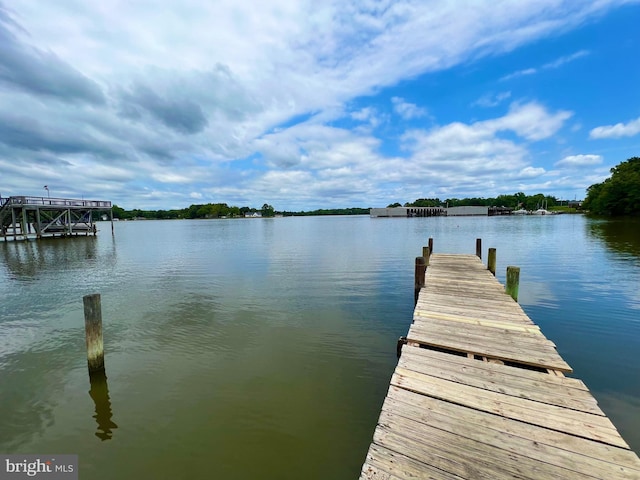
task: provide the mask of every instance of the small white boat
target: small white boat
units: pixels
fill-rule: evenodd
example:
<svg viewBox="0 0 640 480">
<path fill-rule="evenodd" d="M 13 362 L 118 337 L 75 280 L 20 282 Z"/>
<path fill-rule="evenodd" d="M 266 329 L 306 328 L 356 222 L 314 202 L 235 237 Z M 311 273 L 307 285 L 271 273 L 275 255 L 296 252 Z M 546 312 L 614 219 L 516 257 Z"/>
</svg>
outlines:
<svg viewBox="0 0 640 480">
<path fill-rule="evenodd" d="M 531 213 L 534 215 L 551 215 L 554 213 L 545 209 L 545 203 L 547 202 L 543 201 L 541 207 Z"/>
<path fill-rule="evenodd" d="M 551 212 L 545 209 L 541 208 L 536 210 L 531 214 L 536 215 L 551 215 Z"/>
<path fill-rule="evenodd" d="M 514 215 L 527 215 L 528 213 L 529 212 L 525 209 L 521 209 L 523 208 L 516 210 L 511 213 Z"/>
</svg>

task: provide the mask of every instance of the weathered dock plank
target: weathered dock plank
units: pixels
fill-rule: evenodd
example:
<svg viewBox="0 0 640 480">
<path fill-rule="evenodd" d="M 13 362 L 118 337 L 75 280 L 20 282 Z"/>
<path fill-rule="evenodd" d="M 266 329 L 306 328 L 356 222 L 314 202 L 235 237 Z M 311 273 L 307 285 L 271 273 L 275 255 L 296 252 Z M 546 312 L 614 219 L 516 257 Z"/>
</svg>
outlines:
<svg viewBox="0 0 640 480">
<path fill-rule="evenodd" d="M 468 353 L 545 369 L 552 369 L 571 373 L 571 368 L 557 353 L 553 346 L 534 348 L 534 345 L 523 342 L 521 345 L 503 333 L 508 330 L 496 329 L 494 337 L 467 334 L 460 329 L 459 333 L 452 334 L 433 331 L 426 327 L 414 324 L 411 327 L 407 336 L 408 341 L 415 344 Z M 504 339 L 499 335 L 504 334 Z"/>
<path fill-rule="evenodd" d="M 414 392 L 462 405 L 492 414 L 496 414 L 510 418 L 583 437 L 625 448 L 629 447 L 620 436 L 608 418 L 603 416 L 586 414 L 582 412 L 545 403 L 532 401 L 446 380 L 398 367 L 391 380 L 391 384 Z"/>
<path fill-rule="evenodd" d="M 579 388 L 574 388 L 568 380 L 575 380 L 568 377 L 558 377 L 545 373 L 513 368 L 505 368 L 504 366 L 486 362 L 481 362 L 465 357 L 458 357 L 456 361 L 451 361 L 449 354 L 424 349 L 406 348 L 399 361 L 398 366 L 419 373 L 495 392 L 594 414 L 604 416 L 595 400 L 581 382 L 577 381 Z M 518 375 L 518 371 L 530 374 L 526 377 Z"/>
<path fill-rule="evenodd" d="M 629 448 L 582 381 L 558 373 L 572 370 L 558 353 L 553 342 L 549 341 L 475 255 L 436 254 L 431 256 L 425 277 L 425 287 L 420 291 L 411 326 L 388 391 L 360 479 L 399 479 L 412 478 L 455 479 L 498 479 L 505 478 L 548 479 L 564 478 L 640 479 L 640 459 Z"/>
<path fill-rule="evenodd" d="M 402 409 L 412 408 L 411 417 L 426 423 L 431 422 L 463 435 L 471 435 L 477 439 L 477 431 L 482 435 L 499 435 L 510 440 L 503 443 L 493 440 L 493 445 L 501 445 L 505 450 L 517 449 L 516 445 L 523 440 L 527 442 L 528 447 L 521 452 L 540 459 L 538 451 L 551 449 L 558 456 L 574 456 L 581 462 L 602 463 L 606 469 L 610 469 L 610 464 L 621 467 L 627 470 L 640 472 L 637 456 L 629 450 L 551 430 L 542 427 L 496 415 L 487 415 L 483 412 L 474 409 L 422 395 L 392 386 L 386 399 L 383 408 L 393 409 L 395 404 L 402 403 Z M 548 462 L 553 458 L 546 458 Z"/>
</svg>

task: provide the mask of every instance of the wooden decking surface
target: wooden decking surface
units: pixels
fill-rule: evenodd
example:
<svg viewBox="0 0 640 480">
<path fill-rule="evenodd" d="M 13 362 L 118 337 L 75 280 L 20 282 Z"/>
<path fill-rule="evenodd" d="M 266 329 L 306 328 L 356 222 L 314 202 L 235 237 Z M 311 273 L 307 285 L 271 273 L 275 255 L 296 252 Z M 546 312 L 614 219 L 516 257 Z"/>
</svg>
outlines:
<svg viewBox="0 0 640 480">
<path fill-rule="evenodd" d="M 360 478 L 392 480 L 405 479 L 569 479 L 586 478 L 615 479 L 640 479 L 640 459 L 629 448 L 581 380 L 563 376 L 572 369 L 559 355 L 553 343 L 544 336 L 475 255 L 431 255 L 425 286 L 421 291 L 410 330 L 389 389 Z"/>
</svg>

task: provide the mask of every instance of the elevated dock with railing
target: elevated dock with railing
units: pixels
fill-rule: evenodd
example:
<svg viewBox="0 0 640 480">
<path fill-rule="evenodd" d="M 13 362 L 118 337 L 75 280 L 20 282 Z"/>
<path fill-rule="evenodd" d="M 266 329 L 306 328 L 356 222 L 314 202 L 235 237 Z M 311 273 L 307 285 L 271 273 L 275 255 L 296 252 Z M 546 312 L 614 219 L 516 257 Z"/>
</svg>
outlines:
<svg viewBox="0 0 640 480">
<path fill-rule="evenodd" d="M 407 335 L 399 345 L 400 355 L 361 474 L 361 479 L 556 479 L 640 479 L 640 461 L 615 428 L 581 380 L 565 376 L 572 369 L 558 353 L 553 342 L 547 339 L 512 297 L 517 298 L 517 287 L 509 295 L 477 255 L 430 255 L 427 247 L 416 262 L 417 300 L 412 324 Z"/>
<path fill-rule="evenodd" d="M 105 201 L 27 196 L 13 196 L 0 199 L 0 240 L 26 240 L 32 238 L 40 239 L 46 237 L 65 237 L 81 235 L 95 235 L 97 230 L 94 220 L 94 214 L 102 213 L 113 221 L 111 201 Z"/>
</svg>

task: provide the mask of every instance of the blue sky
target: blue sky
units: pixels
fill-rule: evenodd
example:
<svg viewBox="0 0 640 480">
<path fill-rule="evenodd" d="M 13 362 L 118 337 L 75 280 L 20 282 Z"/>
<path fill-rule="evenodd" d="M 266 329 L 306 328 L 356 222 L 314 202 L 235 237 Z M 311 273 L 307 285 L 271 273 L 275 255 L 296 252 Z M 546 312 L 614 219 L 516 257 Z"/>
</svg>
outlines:
<svg viewBox="0 0 640 480">
<path fill-rule="evenodd" d="M 423 198 L 488 197 L 518 192 L 550 194 L 563 199 L 583 198 L 587 187 L 608 177 L 610 168 L 640 152 L 640 2 L 619 0 L 419 1 L 320 1 L 164 0 L 88 2 L 81 0 L 0 2 L 0 195 L 43 195 L 48 184 L 51 196 L 106 199 L 126 208 L 177 208 L 208 202 L 257 207 L 270 202 L 277 210 L 307 210 L 329 207 L 373 207 Z"/>
</svg>

